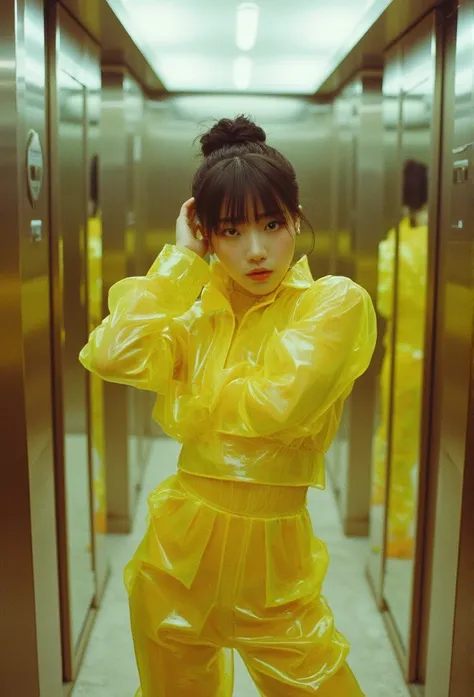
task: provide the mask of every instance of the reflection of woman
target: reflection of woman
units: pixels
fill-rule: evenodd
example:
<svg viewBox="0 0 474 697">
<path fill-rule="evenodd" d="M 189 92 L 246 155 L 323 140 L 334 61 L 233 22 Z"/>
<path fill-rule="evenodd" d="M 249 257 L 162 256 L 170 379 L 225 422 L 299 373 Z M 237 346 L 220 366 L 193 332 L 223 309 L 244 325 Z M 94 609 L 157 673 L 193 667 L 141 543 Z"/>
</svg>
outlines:
<svg viewBox="0 0 474 697">
<path fill-rule="evenodd" d="M 167 433 L 182 443 L 178 473 L 155 490 L 149 498 L 150 520 L 146 535 L 126 569 L 125 578 L 130 597 L 131 619 L 143 697 L 224 697 L 232 692 L 231 668 L 224 647 L 239 649 L 262 695 L 361 697 L 362 693 L 347 664 L 348 643 L 338 632 L 320 589 L 328 562 L 325 544 L 313 536 L 306 506 L 307 487 L 324 485 L 324 455 L 337 429 L 343 403 L 357 377 L 367 369 L 375 343 L 375 315 L 368 293 L 346 278 L 327 277 L 313 282 L 306 257 L 291 266 L 302 215 L 298 202 L 298 187 L 293 167 L 279 152 L 266 145 L 264 131 L 241 116 L 235 121 L 223 120 L 201 139 L 205 159 L 195 177 L 192 198 L 183 205 L 177 224 L 177 245 L 166 245 L 146 277 L 124 279 L 110 291 L 110 316 L 99 326 L 80 356 L 84 365 L 107 379 L 155 391 L 158 397 L 154 414 Z M 214 253 L 210 267 L 203 259 L 208 250 Z"/>
<path fill-rule="evenodd" d="M 102 315 L 102 229 L 101 214 L 99 206 L 99 163 L 98 156 L 94 155 L 91 160 L 89 183 L 89 215 L 87 231 L 87 263 L 88 311 L 90 332 L 100 322 Z M 106 530 L 105 452 L 103 398 L 103 383 L 99 376 L 91 373 L 90 380 L 91 440 L 92 456 L 92 467 L 94 494 L 94 528 L 96 533 L 105 534 Z"/>
<path fill-rule="evenodd" d="M 410 557 L 413 552 L 413 536 L 415 509 L 415 490 L 416 466 L 419 458 L 425 310 L 427 261 L 427 204 L 428 186 L 426 165 L 413 161 L 406 161 L 404 171 L 403 193 L 404 215 L 398 230 L 399 244 L 398 255 L 397 311 L 394 364 L 393 419 L 387 545 L 387 555 L 394 557 Z M 378 310 L 388 320 L 385 341 L 386 352 L 381 375 L 381 393 L 382 415 L 375 442 L 374 504 L 385 501 L 389 394 L 392 357 L 394 268 L 396 248 L 396 233 L 392 229 L 379 248 Z"/>
</svg>

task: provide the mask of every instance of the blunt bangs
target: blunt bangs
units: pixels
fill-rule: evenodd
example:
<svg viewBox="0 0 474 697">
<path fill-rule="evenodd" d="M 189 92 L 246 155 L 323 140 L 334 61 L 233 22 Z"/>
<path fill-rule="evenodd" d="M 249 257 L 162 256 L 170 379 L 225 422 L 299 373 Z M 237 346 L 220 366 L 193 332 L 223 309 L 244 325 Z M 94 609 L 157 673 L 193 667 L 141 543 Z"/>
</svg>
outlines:
<svg viewBox="0 0 474 697">
<path fill-rule="evenodd" d="M 216 232 L 219 226 L 219 221 L 224 218 L 235 224 L 249 223 L 251 213 L 265 213 L 281 215 L 288 224 L 299 217 L 298 202 L 289 187 L 285 187 L 282 180 L 281 171 L 270 158 L 262 154 L 251 153 L 240 157 L 236 156 L 217 163 L 207 174 L 203 181 L 196 202 L 197 215 L 206 233 Z"/>
</svg>

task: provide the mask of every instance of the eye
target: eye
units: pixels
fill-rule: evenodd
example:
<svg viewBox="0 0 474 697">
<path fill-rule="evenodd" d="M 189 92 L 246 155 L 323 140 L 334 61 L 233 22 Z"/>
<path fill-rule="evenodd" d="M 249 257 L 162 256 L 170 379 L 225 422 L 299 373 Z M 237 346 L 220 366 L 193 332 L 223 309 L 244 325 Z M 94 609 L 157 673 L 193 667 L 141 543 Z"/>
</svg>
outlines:
<svg viewBox="0 0 474 697">
<path fill-rule="evenodd" d="M 240 234 L 238 230 L 234 228 L 227 228 L 222 230 L 221 230 L 220 234 L 223 236 L 232 238 L 236 237 Z"/>
<path fill-rule="evenodd" d="M 285 222 L 281 220 L 272 220 L 267 224 L 266 229 L 268 229 L 271 231 L 275 231 L 279 229 L 280 228 L 285 226 Z"/>
</svg>

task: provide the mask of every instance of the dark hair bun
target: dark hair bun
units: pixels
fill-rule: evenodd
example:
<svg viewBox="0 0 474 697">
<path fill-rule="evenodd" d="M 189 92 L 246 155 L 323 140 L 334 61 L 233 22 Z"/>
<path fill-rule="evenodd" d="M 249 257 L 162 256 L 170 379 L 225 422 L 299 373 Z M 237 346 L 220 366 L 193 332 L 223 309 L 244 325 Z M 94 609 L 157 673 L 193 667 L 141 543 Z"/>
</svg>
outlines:
<svg viewBox="0 0 474 697">
<path fill-rule="evenodd" d="M 234 145 L 252 142 L 259 142 L 264 143 L 266 139 L 265 131 L 243 115 L 235 118 L 235 120 L 227 119 L 222 119 L 200 138 L 202 154 L 206 157 L 220 149 Z"/>
</svg>

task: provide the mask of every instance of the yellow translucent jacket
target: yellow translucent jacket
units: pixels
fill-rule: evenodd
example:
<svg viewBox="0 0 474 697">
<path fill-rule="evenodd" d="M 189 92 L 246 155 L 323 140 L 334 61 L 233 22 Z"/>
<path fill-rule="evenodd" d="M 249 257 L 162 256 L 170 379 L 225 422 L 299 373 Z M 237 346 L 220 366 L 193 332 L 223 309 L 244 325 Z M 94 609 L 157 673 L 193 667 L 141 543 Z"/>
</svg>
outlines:
<svg viewBox="0 0 474 697">
<path fill-rule="evenodd" d="M 237 325 L 232 308 L 232 282 L 218 261 L 209 264 L 187 248 L 166 245 L 145 277 L 126 278 L 112 286 L 109 296 L 109 316 L 93 331 L 79 358 L 84 366 L 107 380 L 153 391 L 157 398 L 153 416 L 169 436 L 182 443 L 178 467 L 186 473 L 221 479 L 280 485 L 325 487 L 324 456 L 339 426 L 343 404 L 355 381 L 369 366 L 376 339 L 376 318 L 369 294 L 350 279 L 330 276 L 313 281 L 306 256 L 296 262 L 274 293 L 257 299 Z"/>
<path fill-rule="evenodd" d="M 397 328 L 396 343 L 416 350 L 422 350 L 424 345 L 427 271 L 428 229 L 427 225 L 412 226 L 408 218 L 404 218 L 400 223 L 398 231 L 398 280 L 396 289 L 397 299 Z M 395 230 L 391 230 L 379 246 L 378 269 L 378 283 L 377 304 L 379 312 L 391 322 L 393 311 L 393 298 L 397 249 L 396 234 Z"/>
</svg>

